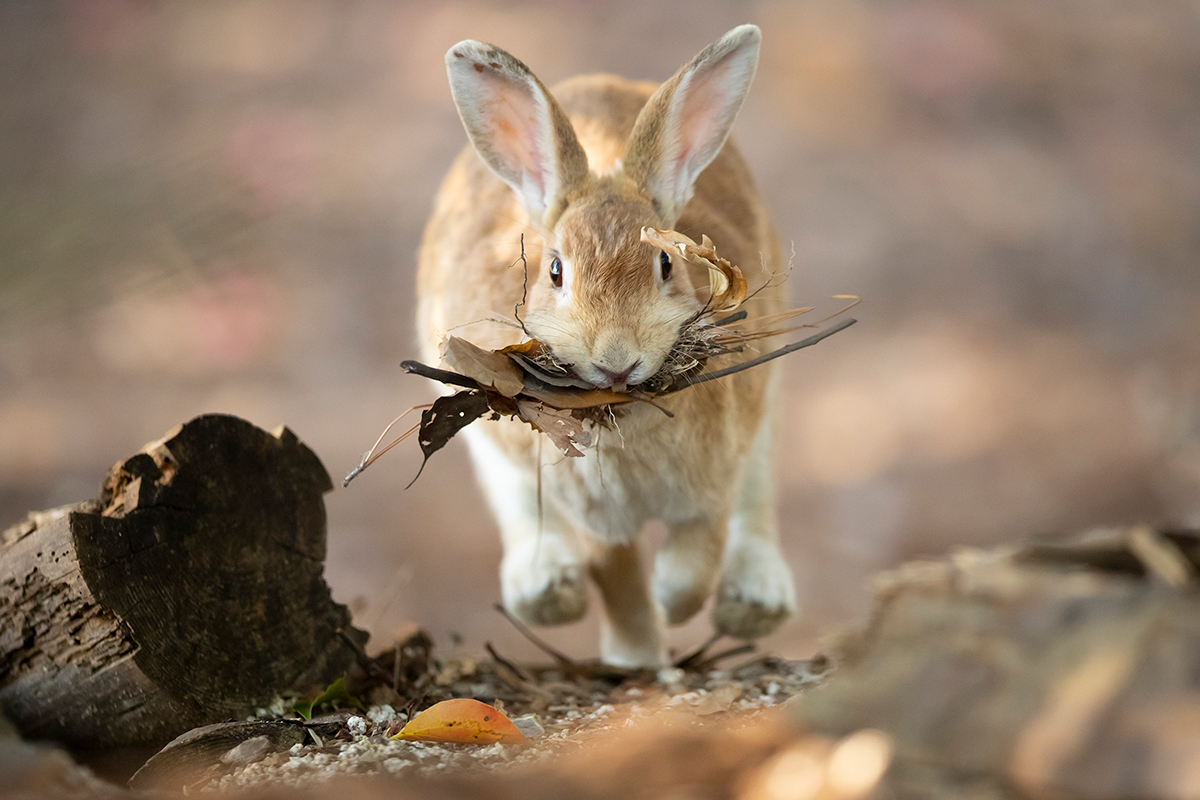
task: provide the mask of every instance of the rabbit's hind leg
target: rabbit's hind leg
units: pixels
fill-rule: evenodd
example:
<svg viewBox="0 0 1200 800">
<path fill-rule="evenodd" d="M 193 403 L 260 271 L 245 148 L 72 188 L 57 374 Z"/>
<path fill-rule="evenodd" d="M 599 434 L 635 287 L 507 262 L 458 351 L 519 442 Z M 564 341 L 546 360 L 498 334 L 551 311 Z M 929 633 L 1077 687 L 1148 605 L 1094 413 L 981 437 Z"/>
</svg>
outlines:
<svg viewBox="0 0 1200 800">
<path fill-rule="evenodd" d="M 500 568 L 502 596 L 507 609 L 526 623 L 541 625 L 563 624 L 580 620 L 587 610 L 586 557 L 577 534 L 549 502 L 539 503 L 535 473 L 517 466 L 485 434 L 468 436 L 478 476 L 500 529 L 504 552 Z"/>
<path fill-rule="evenodd" d="M 664 639 L 665 630 L 661 611 L 650 594 L 639 545 L 635 542 L 611 544 L 592 541 L 591 573 L 604 600 L 604 614 L 601 624 L 601 654 L 604 662 L 617 666 L 633 668 L 657 668 L 669 664 Z"/>
<path fill-rule="evenodd" d="M 793 575 L 780 549 L 774 490 L 774 473 L 771 462 L 771 425 L 769 415 L 760 425 L 747 463 L 739 500 L 732 517 L 713 617 L 716 629 L 736 638 L 755 639 L 771 633 L 786 619 L 796 613 L 797 603 Z"/>
<path fill-rule="evenodd" d="M 685 522 L 670 524 L 668 538 L 656 556 L 653 586 L 655 597 L 665 611 L 667 623 L 671 625 L 682 624 L 696 614 L 715 589 L 720 571 L 729 525 L 728 515 L 716 517 L 703 517 Z"/>
</svg>

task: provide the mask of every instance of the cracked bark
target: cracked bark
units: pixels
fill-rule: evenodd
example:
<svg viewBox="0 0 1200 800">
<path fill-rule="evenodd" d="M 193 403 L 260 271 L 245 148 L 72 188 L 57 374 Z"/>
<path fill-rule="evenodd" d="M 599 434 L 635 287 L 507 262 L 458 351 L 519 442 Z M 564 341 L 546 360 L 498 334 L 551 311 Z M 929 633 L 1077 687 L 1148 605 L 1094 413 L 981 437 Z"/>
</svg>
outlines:
<svg viewBox="0 0 1200 800">
<path fill-rule="evenodd" d="M 343 633 L 361 644 L 367 635 L 351 627 L 348 609 L 333 602 L 322 575 L 325 552 L 324 494 L 333 486 L 318 458 L 285 427 L 271 435 L 236 417 L 208 414 L 187 423 L 112 469 L 97 500 L 36 515 L 0 536 L 0 708 L 27 738 L 54 740 L 79 749 L 161 744 L 194 726 L 249 714 L 282 691 L 328 684 L 356 659 Z"/>
</svg>

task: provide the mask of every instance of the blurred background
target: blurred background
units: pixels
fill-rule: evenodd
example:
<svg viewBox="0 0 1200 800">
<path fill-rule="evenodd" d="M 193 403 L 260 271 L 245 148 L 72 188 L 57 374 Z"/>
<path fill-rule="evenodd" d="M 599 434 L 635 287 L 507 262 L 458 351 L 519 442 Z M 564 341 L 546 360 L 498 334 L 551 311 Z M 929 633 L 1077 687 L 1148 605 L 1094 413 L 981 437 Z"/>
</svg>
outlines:
<svg viewBox="0 0 1200 800">
<path fill-rule="evenodd" d="M 822 631 L 866 613 L 869 573 L 909 558 L 1024 536 L 1132 520 L 1200 525 L 1200 4 L 1193 2 L 930 0 L 735 1 L 386 2 L 382 0 L 209 0 L 203 3 L 11 0 L 0 7 L 0 528 L 35 510 L 94 497 L 108 467 L 197 413 L 230 412 L 268 429 L 287 423 L 340 479 L 396 413 L 431 397 L 432 387 L 397 367 L 414 354 L 414 256 L 438 181 L 466 140 L 448 94 L 442 55 L 464 37 L 494 42 L 516 54 L 548 83 L 591 70 L 661 81 L 732 25 L 753 21 L 764 29 L 763 63 L 735 131 L 794 257 L 790 286 L 796 304 L 834 305 L 834 293 L 861 294 L 860 325 L 787 359 L 779 476 L 784 543 L 796 576 L 804 614 L 765 644 L 789 657 L 811 654 Z M 512 658 L 537 655 L 497 614 L 499 541 L 469 471 L 464 443 L 455 441 L 432 460 L 412 490 L 401 491 L 420 463 L 415 441 L 329 496 L 329 584 L 381 647 L 414 624 L 478 652 L 487 639 Z M 549 640 L 579 658 L 596 655 L 595 612 L 584 624 L 545 632 Z M 708 635 L 706 619 L 674 633 L 673 645 L 688 648 Z"/>
</svg>

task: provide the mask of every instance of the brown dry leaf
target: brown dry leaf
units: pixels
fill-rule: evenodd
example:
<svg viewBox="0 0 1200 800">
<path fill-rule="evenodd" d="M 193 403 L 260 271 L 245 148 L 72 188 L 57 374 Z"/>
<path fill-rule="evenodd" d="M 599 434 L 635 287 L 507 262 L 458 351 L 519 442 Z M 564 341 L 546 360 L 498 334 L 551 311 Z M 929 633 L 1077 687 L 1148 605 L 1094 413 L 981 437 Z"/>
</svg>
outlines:
<svg viewBox="0 0 1200 800">
<path fill-rule="evenodd" d="M 419 477 L 430 456 L 445 445 L 449 440 L 463 428 L 485 414 L 490 410 L 487 396 L 483 390 L 468 390 L 437 398 L 429 408 L 423 410 L 418 435 L 418 442 L 424 457 L 420 468 L 409 486 Z"/>
<path fill-rule="evenodd" d="M 529 339 L 523 342 L 501 348 L 495 352 L 506 355 L 513 354 L 521 355 L 531 359 L 535 358 L 545 353 L 548 349 L 544 342 L 537 339 Z"/>
<path fill-rule="evenodd" d="M 443 359 L 448 366 L 459 373 L 476 381 L 485 388 L 492 388 L 506 397 L 514 397 L 523 389 L 523 374 L 519 367 L 509 358 L 500 351 L 485 350 L 466 340 L 456 337 L 451 337 L 446 341 Z"/>
<path fill-rule="evenodd" d="M 641 231 L 641 240 L 679 256 L 687 262 L 708 268 L 710 283 L 712 311 L 716 313 L 728 313 L 734 311 L 745 301 L 748 291 L 748 284 L 741 270 L 726 259 L 717 256 L 715 246 L 707 235 L 702 235 L 702 242 L 698 245 L 690 238 L 675 231 L 644 227 Z"/>
<path fill-rule="evenodd" d="M 583 453 L 575 445 L 586 447 L 591 443 L 591 434 L 583 428 L 582 421 L 565 412 L 551 408 L 540 402 L 533 402 L 518 398 L 517 403 L 519 417 L 544 433 L 569 457 L 582 457 Z"/>
<path fill-rule="evenodd" d="M 555 409 L 566 410 L 592 408 L 605 405 L 616 405 L 640 399 L 632 395 L 620 393 L 605 389 L 586 390 L 555 387 L 535 384 L 531 382 L 522 390 L 522 394 L 540 401 Z"/>
</svg>

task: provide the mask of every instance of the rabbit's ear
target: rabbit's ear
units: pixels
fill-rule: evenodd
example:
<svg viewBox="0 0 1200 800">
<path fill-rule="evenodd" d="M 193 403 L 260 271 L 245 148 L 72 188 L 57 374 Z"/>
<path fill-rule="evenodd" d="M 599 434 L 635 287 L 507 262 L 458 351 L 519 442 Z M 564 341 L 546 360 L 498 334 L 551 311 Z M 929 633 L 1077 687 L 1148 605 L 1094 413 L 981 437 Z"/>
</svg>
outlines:
<svg viewBox="0 0 1200 800">
<path fill-rule="evenodd" d="M 647 190 L 665 221 L 674 222 L 692 195 L 694 182 L 722 149 L 754 75 L 758 61 L 761 36 L 759 28 L 753 25 L 743 25 L 733 29 L 701 52 L 654 93 L 638 116 L 623 160 L 625 172 Z"/>
<path fill-rule="evenodd" d="M 535 224 L 550 223 L 550 213 L 558 211 L 566 191 L 586 178 L 588 171 L 587 159 L 564 112 L 545 87 L 523 63 L 499 48 L 472 40 L 467 40 L 454 45 L 446 54 L 447 69 L 453 97 L 469 137 L 477 152 L 492 171 L 513 189 Z"/>
</svg>

